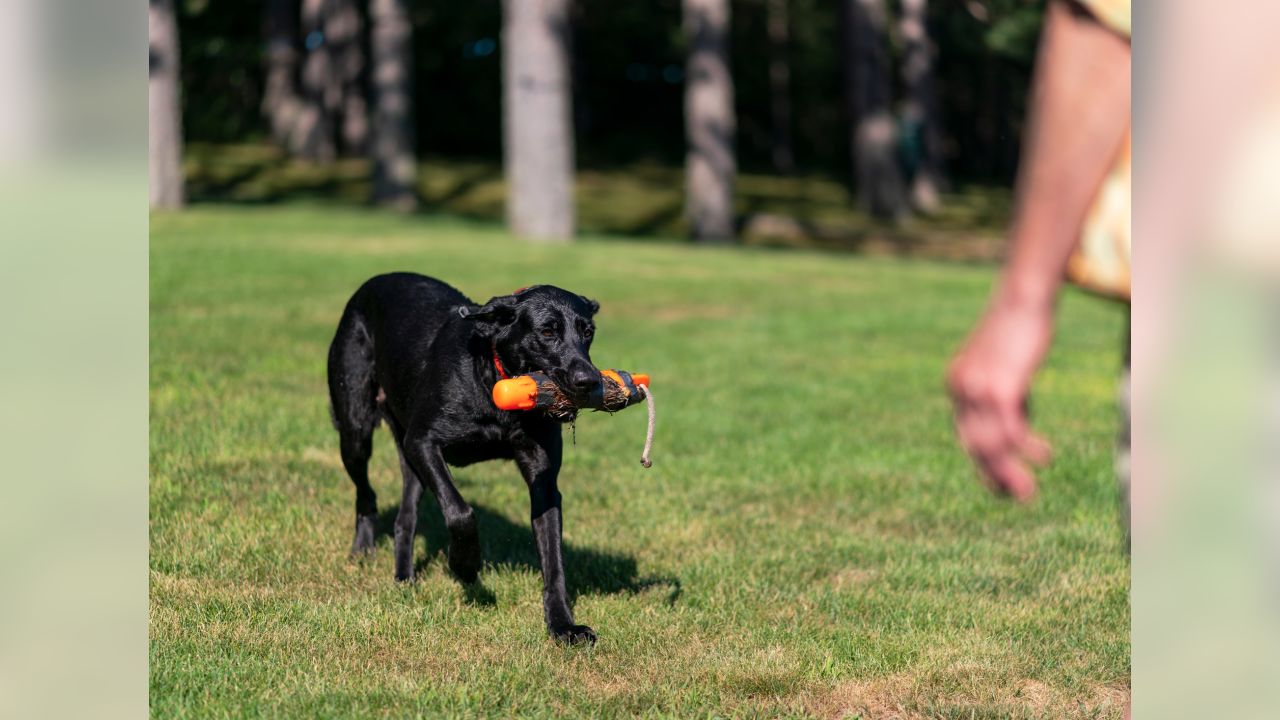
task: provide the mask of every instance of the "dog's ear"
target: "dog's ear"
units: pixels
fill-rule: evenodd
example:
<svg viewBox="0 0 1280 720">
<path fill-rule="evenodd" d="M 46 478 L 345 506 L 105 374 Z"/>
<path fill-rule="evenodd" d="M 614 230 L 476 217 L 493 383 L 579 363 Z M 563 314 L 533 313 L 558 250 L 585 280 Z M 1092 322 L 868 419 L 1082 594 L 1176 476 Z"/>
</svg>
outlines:
<svg viewBox="0 0 1280 720">
<path fill-rule="evenodd" d="M 459 308 L 459 315 L 474 324 L 477 333 L 483 336 L 494 336 L 504 327 L 515 321 L 517 298 L 513 295 L 494 297 L 481 307 L 475 310 L 468 310 L 464 308 Z"/>
<path fill-rule="evenodd" d="M 579 296 L 587 305 L 590 311 L 590 315 L 593 316 L 598 313 L 600 306 L 598 302 L 584 296 Z"/>
</svg>

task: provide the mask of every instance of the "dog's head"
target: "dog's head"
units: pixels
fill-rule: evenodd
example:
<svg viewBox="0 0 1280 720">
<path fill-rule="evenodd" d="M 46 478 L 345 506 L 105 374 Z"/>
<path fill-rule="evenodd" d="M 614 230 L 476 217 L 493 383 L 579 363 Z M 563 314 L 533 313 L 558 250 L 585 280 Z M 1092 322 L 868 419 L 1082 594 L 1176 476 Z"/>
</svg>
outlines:
<svg viewBox="0 0 1280 720">
<path fill-rule="evenodd" d="M 601 383 L 601 374 L 591 361 L 589 353 L 595 329 L 593 318 L 599 308 L 598 302 L 553 286 L 538 285 L 504 296 L 495 297 L 477 310 L 464 316 L 474 324 L 474 334 L 482 351 L 495 352 L 509 376 L 538 371 L 546 373 L 565 393 L 580 403 Z"/>
</svg>

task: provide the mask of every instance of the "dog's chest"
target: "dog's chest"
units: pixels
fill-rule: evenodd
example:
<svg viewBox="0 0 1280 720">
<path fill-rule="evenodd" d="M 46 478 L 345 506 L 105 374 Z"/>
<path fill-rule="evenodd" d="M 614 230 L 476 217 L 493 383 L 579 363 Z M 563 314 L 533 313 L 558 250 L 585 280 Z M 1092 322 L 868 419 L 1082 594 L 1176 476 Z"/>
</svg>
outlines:
<svg viewBox="0 0 1280 720">
<path fill-rule="evenodd" d="M 464 466 L 483 461 L 501 459 L 512 459 L 514 455 L 512 444 L 508 442 L 497 442 L 480 440 L 456 442 L 442 447 L 442 454 L 447 464 L 454 466 Z"/>
<path fill-rule="evenodd" d="M 513 434 L 519 434 L 516 424 L 506 422 L 495 414 L 486 413 L 478 417 L 467 413 L 447 413 L 442 422 L 437 421 L 435 434 L 439 441 L 444 458 L 449 465 L 460 466 L 488 460 L 513 458 Z"/>
</svg>

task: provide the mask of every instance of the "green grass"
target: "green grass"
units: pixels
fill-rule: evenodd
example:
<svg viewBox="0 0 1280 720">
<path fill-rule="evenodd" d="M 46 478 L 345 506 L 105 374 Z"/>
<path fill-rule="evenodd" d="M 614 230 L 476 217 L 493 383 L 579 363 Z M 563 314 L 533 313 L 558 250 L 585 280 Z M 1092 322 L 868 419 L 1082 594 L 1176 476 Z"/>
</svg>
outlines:
<svg viewBox="0 0 1280 720">
<path fill-rule="evenodd" d="M 151 272 L 151 709 L 155 717 L 796 716 L 991 718 L 1119 717 L 1129 674 L 1128 564 L 1117 519 L 1111 456 L 1121 311 L 1075 292 L 1063 298 L 1058 339 L 1033 399 L 1037 425 L 1056 443 L 1056 457 L 1035 504 L 1018 508 L 987 496 L 954 443 L 940 380 L 946 359 L 984 303 L 992 267 L 756 249 L 710 249 L 588 238 L 570 247 L 541 247 L 513 242 L 492 226 L 457 220 L 401 218 L 354 209 L 210 207 L 153 217 Z M 397 268 L 436 274 L 478 299 L 540 281 L 570 287 L 603 303 L 593 356 L 601 365 L 651 372 L 660 415 L 652 470 L 637 463 L 644 432 L 644 410 L 581 417 L 563 469 L 568 574 L 578 617 L 601 635 L 594 649 L 562 648 L 546 638 L 524 486 L 510 464 L 488 463 L 457 470 L 456 481 L 479 515 L 486 562 L 479 588 L 463 589 L 445 571 L 443 530 L 435 506 L 424 502 L 418 582 L 398 587 L 386 537 L 370 562 L 349 561 L 354 492 L 341 468 L 328 413 L 324 372 L 327 344 L 347 296 L 368 276 Z M 401 484 L 390 437 L 379 429 L 371 474 L 384 513 L 395 509 Z"/>
</svg>

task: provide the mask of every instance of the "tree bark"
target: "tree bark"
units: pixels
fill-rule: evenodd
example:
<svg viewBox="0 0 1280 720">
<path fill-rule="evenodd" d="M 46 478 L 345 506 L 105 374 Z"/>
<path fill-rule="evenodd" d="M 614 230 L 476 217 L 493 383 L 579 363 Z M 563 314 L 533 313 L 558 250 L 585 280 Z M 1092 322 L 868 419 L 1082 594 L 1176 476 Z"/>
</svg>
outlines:
<svg viewBox="0 0 1280 720">
<path fill-rule="evenodd" d="M 297 0 L 267 0 L 267 74 L 263 108 L 271 125 L 273 138 L 294 154 L 323 163 L 332 160 L 340 150 L 352 156 L 366 153 L 370 128 L 365 80 L 366 60 L 363 39 L 363 21 L 355 0 L 301 0 L 303 43 L 306 49 L 301 76 L 302 93 L 298 92 L 296 80 L 298 54 L 296 49 L 299 5 Z"/>
<path fill-rule="evenodd" d="M 297 45 L 298 17 L 296 0 L 269 0 L 265 7 L 265 78 L 262 111 L 268 122 L 273 140 L 291 153 L 301 153 L 304 143 L 303 135 L 299 131 L 302 102 L 297 90 L 297 77 L 298 56 Z"/>
<path fill-rule="evenodd" d="M 178 32 L 173 0 L 149 0 L 149 157 L 150 205 L 154 208 L 178 208 L 185 204 L 184 180 L 182 170 L 182 153 L 183 149 L 179 77 L 180 61 Z"/>
<path fill-rule="evenodd" d="M 843 0 L 846 98 L 851 122 L 851 144 L 855 183 L 860 206 L 877 217 L 899 219 L 907 214 L 908 206 L 897 150 L 897 135 L 892 109 L 891 77 L 885 40 L 887 19 L 883 0 Z"/>
<path fill-rule="evenodd" d="M 326 20 L 329 15 L 331 0 L 301 0 L 301 26 L 306 51 L 302 71 L 302 100 L 297 129 L 301 140 L 298 149 L 300 156 L 319 162 L 331 162 L 336 156 L 334 133 L 335 111 L 340 100 L 340 93 L 335 92 L 333 80 L 335 76 L 331 45 L 326 35 Z"/>
<path fill-rule="evenodd" d="M 413 77 L 412 29 L 405 0 L 371 0 L 371 9 L 374 98 L 375 102 L 372 139 L 374 168 L 373 175 L 373 196 L 376 203 L 408 212 L 417 206 L 417 162 L 415 148 Z"/>
<path fill-rule="evenodd" d="M 767 0 L 767 24 L 770 52 L 770 76 L 771 112 L 773 127 L 772 161 L 776 170 L 782 174 L 791 174 L 795 167 L 791 128 L 791 118 L 789 44 L 789 24 L 787 0 Z"/>
<path fill-rule="evenodd" d="M 511 233 L 536 240 L 563 241 L 571 239 L 575 232 L 574 179 L 574 143 L 571 112 L 572 94 L 569 60 L 569 0 L 504 0 L 502 41 L 504 98 L 504 145 L 507 192 L 506 217 Z"/>
<path fill-rule="evenodd" d="M 934 82 L 934 66 L 935 48 L 929 37 L 927 22 L 927 0 L 902 0 L 902 13 L 899 27 L 904 46 L 902 73 L 905 94 L 904 121 L 915 137 L 918 155 L 914 173 L 911 182 L 910 197 L 912 205 L 921 212 L 930 213 L 937 211 L 940 202 L 939 195 L 944 186 L 940 131 Z"/>
<path fill-rule="evenodd" d="M 326 25 L 326 41 L 331 44 L 331 54 L 334 70 L 333 82 L 339 97 L 336 110 L 340 118 L 340 135 L 342 150 L 348 155 L 361 155 L 365 153 L 369 134 L 369 122 L 364 79 L 366 59 L 363 44 L 363 20 L 354 0 L 332 0 L 331 14 Z"/>
<path fill-rule="evenodd" d="M 733 201 L 736 160 L 734 149 L 736 126 L 733 95 L 734 91 L 728 52 L 730 13 L 728 0 L 683 0 L 684 31 L 688 45 L 685 104 L 685 130 L 688 145 L 686 167 L 686 211 L 693 239 L 701 241 L 725 241 L 734 238 L 734 212 Z"/>
</svg>

